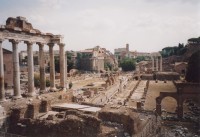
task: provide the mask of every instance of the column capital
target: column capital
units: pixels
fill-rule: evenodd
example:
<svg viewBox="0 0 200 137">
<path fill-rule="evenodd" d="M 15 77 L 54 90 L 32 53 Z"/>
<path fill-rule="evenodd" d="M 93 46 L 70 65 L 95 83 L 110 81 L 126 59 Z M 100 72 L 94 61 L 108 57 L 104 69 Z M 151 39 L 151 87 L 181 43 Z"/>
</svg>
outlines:
<svg viewBox="0 0 200 137">
<path fill-rule="evenodd" d="M 27 44 L 27 46 L 35 44 L 33 43 L 35 42 L 28 41 L 24 41 L 25 44 Z"/>
<path fill-rule="evenodd" d="M 47 45 L 50 47 L 52 47 L 56 44 L 54 43 L 49 43 Z"/>
<path fill-rule="evenodd" d="M 13 44 L 18 44 L 20 41 L 19 40 L 11 39 L 8 41 L 11 42 Z"/>
<path fill-rule="evenodd" d="M 60 43 L 57 45 L 64 47 L 66 45 L 64 43 Z"/>
<path fill-rule="evenodd" d="M 44 46 L 45 44 L 46 43 L 36 42 L 36 44 L 38 44 L 40 46 Z"/>
</svg>

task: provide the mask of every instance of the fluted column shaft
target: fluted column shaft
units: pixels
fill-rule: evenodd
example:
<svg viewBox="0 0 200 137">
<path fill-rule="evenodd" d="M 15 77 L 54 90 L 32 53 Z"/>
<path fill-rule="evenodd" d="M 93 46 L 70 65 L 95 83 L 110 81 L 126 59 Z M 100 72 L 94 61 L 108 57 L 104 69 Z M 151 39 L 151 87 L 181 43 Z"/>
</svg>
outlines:
<svg viewBox="0 0 200 137">
<path fill-rule="evenodd" d="M 32 46 L 33 46 L 32 44 L 34 43 L 26 42 L 25 42 L 27 45 L 28 62 L 28 96 L 33 96 L 35 95 L 34 86 L 34 71 L 33 56 L 33 51 Z"/>
<path fill-rule="evenodd" d="M 50 90 L 53 91 L 55 90 L 55 71 L 54 56 L 54 50 L 53 52 L 54 43 L 50 43 L 48 44 L 49 46 L 50 63 Z"/>
<path fill-rule="evenodd" d="M 60 51 L 59 49 L 60 57 L 60 86 L 63 88 L 65 88 L 65 53 L 64 46 L 66 45 L 62 44 L 59 44 Z"/>
<path fill-rule="evenodd" d="M 162 71 L 162 56 L 160 56 L 160 71 Z"/>
<path fill-rule="evenodd" d="M 39 55 L 40 63 L 39 61 L 40 69 L 40 92 L 42 92 L 46 91 L 46 83 L 45 68 L 45 64 L 44 49 L 44 44 L 39 43 Z"/>
<path fill-rule="evenodd" d="M 14 40 L 10 40 L 11 44 L 12 42 L 13 56 L 13 83 L 14 87 L 13 91 L 14 89 L 14 94 L 13 98 L 21 98 L 20 83 L 20 76 L 19 61 L 18 47 L 18 43 L 20 42 Z"/>
<path fill-rule="evenodd" d="M 5 94 L 4 79 L 4 68 L 3 55 L 2 40 L 0 40 L 0 102 L 6 101 L 5 100 Z"/>
</svg>

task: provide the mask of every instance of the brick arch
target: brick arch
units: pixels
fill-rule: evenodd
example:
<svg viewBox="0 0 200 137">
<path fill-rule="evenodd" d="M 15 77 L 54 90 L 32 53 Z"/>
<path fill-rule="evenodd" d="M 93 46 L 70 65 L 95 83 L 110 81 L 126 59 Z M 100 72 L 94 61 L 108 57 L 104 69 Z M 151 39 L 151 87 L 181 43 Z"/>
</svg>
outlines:
<svg viewBox="0 0 200 137">
<path fill-rule="evenodd" d="M 161 104 L 162 100 L 167 97 L 171 97 L 175 99 L 177 103 L 177 106 L 179 106 L 179 99 L 177 93 L 167 92 L 160 92 L 160 94 L 156 99 L 156 113 L 159 115 L 161 115 L 161 107 L 162 109 Z"/>
<path fill-rule="evenodd" d="M 177 89 L 177 92 L 160 92 L 159 98 L 158 96 L 156 99 L 156 113 L 157 115 L 161 115 L 161 105 L 162 99 L 168 96 L 175 98 L 177 102 L 177 114 L 179 118 L 182 118 L 183 116 L 183 103 L 187 98 L 196 99 L 198 101 L 199 101 L 198 103 L 200 103 L 200 102 L 199 97 L 200 99 L 200 84 L 198 83 L 180 83 L 176 82 L 178 83 L 174 83 Z"/>
</svg>

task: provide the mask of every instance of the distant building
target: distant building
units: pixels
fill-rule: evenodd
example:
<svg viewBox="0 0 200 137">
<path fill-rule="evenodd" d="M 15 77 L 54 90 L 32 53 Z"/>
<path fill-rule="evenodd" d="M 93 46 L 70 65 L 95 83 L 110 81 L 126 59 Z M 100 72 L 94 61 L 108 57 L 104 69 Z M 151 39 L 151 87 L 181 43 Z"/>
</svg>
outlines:
<svg viewBox="0 0 200 137">
<path fill-rule="evenodd" d="M 13 86 L 13 66 L 12 51 L 6 50 L 8 49 L 3 49 L 3 55 L 4 69 L 4 78 L 5 88 L 8 88 Z"/>
<path fill-rule="evenodd" d="M 19 54 L 20 65 L 20 69 L 21 71 L 25 71 L 29 70 L 27 68 L 27 60 L 28 62 L 27 57 L 27 51 L 21 51 Z M 40 61 L 39 56 L 39 51 L 33 51 L 33 56 L 34 66 L 34 70 L 37 72 L 39 72 L 39 59 Z M 45 66 L 47 69 L 48 65 L 48 64 L 50 60 L 49 51 L 44 51 L 44 58 Z M 54 50 L 54 57 L 59 57 L 59 50 Z"/>
<path fill-rule="evenodd" d="M 127 57 L 128 58 L 135 58 L 136 56 L 136 52 L 134 51 L 130 51 L 129 48 L 129 43 L 128 45 L 127 43 L 125 48 L 120 48 L 114 49 L 114 54 L 118 61 L 119 62 L 123 59 Z"/>
<path fill-rule="evenodd" d="M 77 68 L 82 70 L 89 71 L 94 71 L 98 72 L 100 71 L 104 71 L 105 67 L 105 63 L 107 63 L 112 66 L 113 70 L 114 68 L 118 68 L 118 63 L 114 55 L 109 51 L 104 48 L 99 47 L 101 46 L 96 46 L 96 47 L 89 49 L 84 50 L 82 51 L 78 51 L 76 54 L 76 56 Z"/>
<path fill-rule="evenodd" d="M 98 46 L 95 47 L 91 49 L 87 49 L 82 51 L 77 52 L 78 56 L 77 54 L 78 67 L 79 69 L 87 71 L 97 71 L 104 70 L 104 50 Z"/>
</svg>

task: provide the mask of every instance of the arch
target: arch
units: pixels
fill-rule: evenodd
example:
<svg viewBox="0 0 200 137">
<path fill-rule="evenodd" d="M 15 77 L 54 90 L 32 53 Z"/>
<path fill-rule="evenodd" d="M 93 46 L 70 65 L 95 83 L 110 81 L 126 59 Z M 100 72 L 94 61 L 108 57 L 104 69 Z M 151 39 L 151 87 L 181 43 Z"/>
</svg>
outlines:
<svg viewBox="0 0 200 137">
<path fill-rule="evenodd" d="M 161 103 L 161 108 L 164 108 L 167 112 L 176 112 L 176 107 L 178 106 L 178 102 L 177 102 L 176 98 L 175 98 L 171 96 L 164 96 L 166 97 L 162 98 Z M 162 110 L 164 109 L 160 109 Z"/>
<path fill-rule="evenodd" d="M 166 97 L 171 97 L 175 99 L 177 103 L 177 107 L 179 103 L 179 102 L 177 93 L 169 92 L 160 92 L 159 98 L 158 96 L 156 99 L 156 113 L 159 115 L 161 115 L 162 111 L 161 113 L 161 107 L 162 109 L 161 104 L 162 100 Z"/>
</svg>

